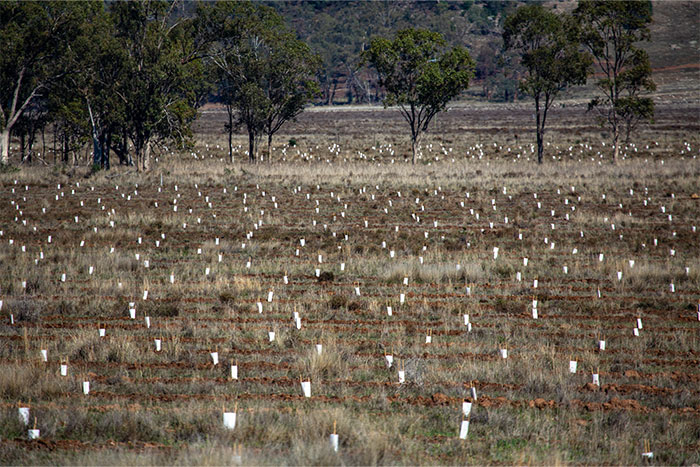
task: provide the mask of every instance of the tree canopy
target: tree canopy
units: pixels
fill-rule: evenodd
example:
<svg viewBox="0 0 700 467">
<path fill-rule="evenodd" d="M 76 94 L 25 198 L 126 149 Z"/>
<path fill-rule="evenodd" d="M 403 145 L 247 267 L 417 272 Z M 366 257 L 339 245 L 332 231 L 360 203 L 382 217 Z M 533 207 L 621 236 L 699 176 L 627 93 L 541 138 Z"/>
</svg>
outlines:
<svg viewBox="0 0 700 467">
<path fill-rule="evenodd" d="M 229 119 L 227 127 L 229 134 L 229 156 L 232 161 L 231 133 L 235 127 L 245 126 L 249 141 L 248 155 L 251 161 L 257 160 L 258 145 L 262 134 L 267 135 L 269 159 L 273 135 L 287 122 L 296 117 L 312 97 L 318 93 L 318 87 L 315 78 L 318 68 L 319 60 L 305 43 L 297 39 L 295 34 L 285 26 L 281 17 L 270 7 L 248 3 L 224 2 L 201 8 L 199 14 L 201 21 L 210 26 L 213 34 L 207 55 L 219 83 L 219 97 L 227 108 Z"/>
<path fill-rule="evenodd" d="M 621 1 L 581 0 L 574 13 L 580 24 L 582 32 L 581 41 L 592 54 L 603 76 L 597 80 L 597 86 L 602 95 L 591 100 L 589 108 L 598 110 L 602 122 L 608 125 L 612 131 L 613 163 L 619 156 L 619 138 L 623 126 L 627 125 L 628 133 L 639 120 L 653 118 L 653 102 L 650 98 L 640 96 L 642 92 L 655 90 L 655 85 L 651 77 L 651 70 L 647 52 L 636 46 L 638 42 L 650 40 L 649 25 L 652 19 L 652 6 L 650 1 Z"/>
<path fill-rule="evenodd" d="M 520 63 L 526 71 L 525 77 L 519 83 L 520 90 L 534 98 L 536 125 L 536 136 L 538 152 L 538 163 L 542 163 L 545 127 L 548 112 L 559 93 L 571 85 L 584 84 L 591 65 L 590 55 L 579 50 L 578 29 L 570 16 L 557 14 L 544 8 L 540 3 L 519 7 L 515 13 L 507 18 L 504 25 L 504 48 L 517 52 L 520 57 Z"/>
<path fill-rule="evenodd" d="M 2 50 L 0 57 L 0 164 L 7 164 L 9 159 L 9 140 L 10 132 L 24 111 L 41 97 L 46 95 L 51 86 L 71 70 L 66 68 L 64 58 L 90 15 L 95 9 L 95 3 L 71 2 L 28 2 L 12 1 L 0 2 L 0 46 Z"/>
<path fill-rule="evenodd" d="M 398 106 L 402 114 L 410 126 L 412 149 L 412 164 L 416 162 L 416 153 L 422 134 L 428 127 L 435 115 L 444 110 L 449 102 L 467 88 L 473 75 L 474 64 L 466 49 L 459 47 L 448 49 L 444 38 L 438 33 L 420 29 L 405 29 L 397 33 L 394 39 L 376 38 L 371 41 L 369 49 L 365 53 L 366 60 L 378 71 L 380 85 L 384 88 L 386 94 L 383 102 L 385 106 Z"/>
</svg>

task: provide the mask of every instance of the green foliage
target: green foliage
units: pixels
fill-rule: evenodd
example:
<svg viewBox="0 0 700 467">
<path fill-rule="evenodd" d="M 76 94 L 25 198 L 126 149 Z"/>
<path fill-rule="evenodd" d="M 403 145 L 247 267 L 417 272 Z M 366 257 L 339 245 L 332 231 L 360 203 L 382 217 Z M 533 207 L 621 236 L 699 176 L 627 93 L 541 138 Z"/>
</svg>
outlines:
<svg viewBox="0 0 700 467">
<path fill-rule="evenodd" d="M 416 148 L 421 136 L 435 115 L 446 108 L 448 103 L 466 89 L 473 74 L 474 63 L 465 48 L 457 47 L 446 50 L 446 43 L 441 34 L 421 29 L 405 29 L 397 33 L 394 39 L 376 38 L 371 41 L 369 49 L 365 53 L 365 58 L 378 72 L 380 85 L 384 88 L 386 95 L 383 102 L 385 106 L 398 106 L 410 126 L 413 151 L 413 163 L 415 163 Z"/>
<path fill-rule="evenodd" d="M 538 156 L 538 162 L 542 163 L 543 155 L 545 125 L 548 111 L 558 94 L 570 85 L 585 84 L 587 74 L 591 67 L 591 55 L 579 51 L 578 30 L 571 17 L 567 15 L 558 15 L 546 9 L 539 3 L 521 7 L 505 21 L 503 37 L 505 48 L 516 52 L 520 57 L 521 64 L 526 71 L 525 76 L 520 82 L 520 90 L 534 98 L 535 107 Z"/>
<path fill-rule="evenodd" d="M 189 25 L 190 20 L 174 18 L 174 3 L 154 0 L 143 0 L 131 2 L 114 2 L 110 12 L 114 23 L 116 41 L 123 51 L 123 79 L 114 91 L 120 96 L 124 106 L 124 113 L 127 123 L 125 130 L 133 144 L 137 159 L 137 169 L 145 171 L 148 167 L 151 144 L 170 140 L 182 144 L 191 134 L 189 126 L 196 116 L 196 94 L 202 71 L 197 58 L 192 52 L 193 48 Z"/>
<path fill-rule="evenodd" d="M 48 92 L 54 82 L 71 70 L 62 66 L 64 56 L 70 53 L 70 48 L 95 4 L 84 2 L 39 2 L 7 1 L 0 3 L 0 46 L 2 50 L 0 57 L 0 130 L 2 134 L 0 164 L 7 164 L 9 159 L 9 133 L 24 111 Z"/>
<path fill-rule="evenodd" d="M 654 91 L 656 86 L 651 78 L 651 69 L 647 52 L 634 45 L 639 42 L 650 40 L 649 24 L 652 20 L 652 6 L 650 1 L 619 1 L 613 2 L 586 0 L 580 2 L 574 14 L 581 26 L 582 34 L 582 41 L 595 58 L 597 64 L 603 75 L 596 83 L 602 95 L 593 99 L 589 105 L 590 109 L 597 108 L 602 123 L 607 123 L 613 134 L 613 162 L 617 157 L 619 150 L 619 138 L 621 130 L 624 126 L 628 139 L 630 131 L 642 120 L 652 120 L 654 111 L 653 102 L 650 98 L 641 98 L 640 93 Z"/>
<path fill-rule="evenodd" d="M 236 111 L 236 126 L 245 126 L 249 136 L 249 157 L 251 161 L 256 161 L 257 145 L 261 135 L 266 134 L 268 138 L 268 154 L 273 136 L 287 121 L 294 119 L 303 109 L 305 104 L 319 92 L 315 77 L 319 61 L 306 44 L 298 39 L 284 24 L 282 19 L 272 8 L 255 4 L 222 2 L 209 6 L 204 6 L 199 11 L 199 22 L 205 25 L 212 38 L 208 52 L 218 82 L 220 98 L 229 109 L 230 122 L 228 126 L 229 133 L 234 130 L 233 111 Z"/>
</svg>

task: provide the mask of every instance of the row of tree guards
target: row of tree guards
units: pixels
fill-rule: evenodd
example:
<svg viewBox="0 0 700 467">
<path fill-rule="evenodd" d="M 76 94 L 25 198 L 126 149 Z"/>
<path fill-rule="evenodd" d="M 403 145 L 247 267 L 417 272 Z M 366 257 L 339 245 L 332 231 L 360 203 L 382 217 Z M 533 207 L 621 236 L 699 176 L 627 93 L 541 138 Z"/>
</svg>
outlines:
<svg viewBox="0 0 700 467">
<path fill-rule="evenodd" d="M 24 158 L 25 138 L 29 140 L 29 156 L 38 131 L 45 145 L 44 130 L 48 125 L 54 130 L 54 157 L 59 151 L 66 163 L 91 141 L 93 165 L 109 169 L 111 152 L 118 156 L 120 164 L 135 165 L 138 170 L 148 170 L 154 153 L 166 155 L 193 143 L 192 124 L 201 105 L 214 100 L 226 107 L 229 161 L 234 162 L 232 134 L 240 128 L 248 135 L 248 159 L 257 162 L 260 142 L 265 137 L 269 162 L 273 136 L 319 95 L 320 58 L 287 26 L 275 9 L 257 2 L 200 2 L 191 16 L 179 14 L 177 1 L 142 0 L 126 2 L 0 2 L 0 83 L 0 166 L 10 163 L 10 136 L 20 136 Z M 598 92 L 589 107 L 597 109 L 599 121 L 611 129 L 613 162 L 619 155 L 620 137 L 654 115 L 654 102 L 644 94 L 654 90 L 648 54 L 636 44 L 650 39 L 651 1 L 581 0 L 572 14 L 556 13 L 539 3 L 522 6 L 506 18 L 503 30 L 504 49 L 517 59 L 502 66 L 521 77 L 519 89 L 534 99 L 538 162 L 543 160 L 545 129 L 549 111 L 559 94 L 570 86 L 584 84 L 595 70 L 603 76 L 595 81 Z M 362 53 L 362 66 L 368 66 L 377 74 L 385 106 L 396 106 L 409 125 L 413 164 L 420 149 L 422 137 L 436 115 L 468 88 L 476 67 L 468 51 L 463 46 L 449 47 L 442 34 L 424 29 L 403 29 L 392 38 L 373 37 Z"/>
<path fill-rule="evenodd" d="M 287 248 L 287 252 L 288 258 L 297 258 L 301 256 L 300 251 L 304 251 L 304 256 L 308 259 L 301 263 L 298 273 L 306 278 L 311 275 L 311 270 L 316 267 L 316 263 L 329 265 L 333 268 L 333 271 L 337 271 L 339 264 L 344 265 L 346 261 L 351 261 L 353 256 L 344 256 L 342 252 L 346 250 L 342 243 L 348 240 L 348 235 L 336 235 L 333 224 L 327 224 L 322 222 L 318 223 L 313 218 L 311 223 L 306 220 L 302 221 L 305 228 L 315 227 L 312 231 L 320 233 L 319 238 L 329 240 L 332 238 L 336 239 L 341 252 L 335 263 L 322 253 L 312 241 L 306 241 L 306 238 L 299 238 L 297 246 L 297 241 L 292 239 L 288 244 L 282 248 Z M 532 261 L 527 257 L 520 257 L 520 254 L 514 255 L 510 251 L 519 251 L 517 247 L 512 250 L 506 249 L 502 243 L 500 247 L 493 247 L 493 250 L 482 250 L 481 253 L 475 253 L 471 256 L 481 261 L 492 261 L 494 265 L 501 263 L 513 264 L 522 262 L 523 267 L 522 271 L 528 271 L 533 269 L 532 263 L 536 263 L 539 260 L 546 260 L 546 258 L 541 258 L 537 256 L 533 257 Z M 167 281 L 168 271 L 170 274 L 170 278 L 174 278 L 175 272 L 169 269 L 165 269 L 160 272 L 149 270 L 149 274 L 153 274 L 148 278 L 154 282 L 145 281 L 142 290 L 141 285 L 136 285 L 127 293 L 133 297 L 140 296 L 142 301 L 153 300 L 154 298 L 151 292 L 155 292 L 156 299 L 159 298 L 160 293 L 167 290 L 174 282 L 174 280 Z M 572 238 L 577 239 L 568 248 L 572 249 L 565 252 L 556 251 L 562 256 L 570 254 L 572 258 L 578 255 L 585 254 L 589 262 L 589 264 L 577 262 L 575 266 L 583 266 L 583 268 L 590 266 L 594 266 L 598 263 L 603 263 L 610 260 L 611 254 L 600 252 L 600 250 L 589 251 L 586 253 L 581 253 L 583 252 L 586 247 L 585 243 L 577 243 L 579 238 L 584 238 L 585 235 L 589 235 L 588 231 L 585 232 L 581 230 L 580 232 L 567 232 L 567 237 L 570 233 Z M 543 303 L 534 293 L 539 286 L 537 275 L 534 273 L 529 277 L 533 279 L 532 284 L 532 295 L 528 296 L 525 302 L 520 304 L 522 311 L 527 315 L 527 311 L 533 311 L 532 315 L 533 319 L 548 319 L 547 302 Z M 581 212 L 576 210 L 576 204 L 591 201 L 581 197 L 577 191 L 575 186 L 565 188 L 559 187 L 556 190 L 556 194 L 562 197 L 555 201 L 559 207 L 557 209 L 563 209 L 567 210 L 567 214 Z M 387 314 L 391 315 L 390 311 L 388 307 L 397 300 L 395 295 L 391 300 L 382 293 L 377 293 L 377 290 L 372 290 L 372 284 L 369 284 L 369 290 L 360 288 L 368 285 L 363 285 L 354 277 L 352 284 L 344 285 L 344 292 L 348 295 L 353 295 L 359 297 L 379 297 L 379 303 L 386 299 L 387 309 Z M 270 287 L 267 291 L 267 297 L 263 294 L 258 300 L 259 307 L 258 309 L 259 313 L 263 313 L 262 303 L 266 298 L 266 303 L 274 303 L 285 297 L 284 293 L 280 293 L 280 289 L 284 292 L 290 284 L 289 276 L 286 270 L 278 275 L 273 274 L 265 277 L 275 277 L 275 280 L 280 280 L 280 275 L 282 284 L 279 289 Z M 147 349 L 151 349 L 151 340 L 152 338 L 156 352 L 169 351 L 167 338 L 164 338 L 157 327 L 157 323 L 152 323 L 148 316 L 144 316 L 143 325 L 150 331 L 146 331 L 147 335 L 146 339 L 147 343 Z M 47 247 L 47 244 L 52 244 L 53 240 L 50 236 L 46 239 L 46 243 L 39 246 L 39 251 L 30 252 L 32 249 L 20 248 L 26 245 L 20 245 L 14 242 L 12 238 L 7 239 L 8 249 L 19 255 L 28 255 L 32 253 L 38 254 L 33 258 L 27 258 L 27 262 L 31 264 L 31 260 L 34 259 L 34 263 L 37 268 L 42 268 L 45 264 L 39 261 L 44 259 L 42 255 L 44 251 L 40 249 Z M 416 235 L 420 238 L 424 237 L 426 238 L 438 236 L 448 233 L 445 231 L 440 232 L 438 229 L 450 226 L 441 220 L 439 223 L 436 218 L 422 224 L 418 221 L 409 228 L 413 228 L 417 229 Z M 650 247 L 656 248 L 656 256 L 664 258 L 664 261 L 673 260 L 683 255 L 677 255 L 677 251 L 682 252 L 680 249 L 683 245 L 676 245 L 668 251 L 662 248 L 658 248 L 660 244 L 655 237 L 656 233 L 652 233 L 651 238 L 645 239 L 640 239 L 639 248 L 647 248 L 647 241 Z M 216 257 L 218 257 L 218 263 L 222 261 L 222 254 L 223 248 L 221 247 L 219 239 L 223 237 L 218 234 L 214 234 L 218 236 L 213 236 L 213 240 L 203 241 L 201 245 L 196 250 L 196 255 L 204 254 L 207 247 L 211 250 L 209 252 L 212 263 L 216 264 Z M 610 264 L 608 282 L 616 287 L 621 280 L 621 276 L 617 277 L 616 283 L 614 273 L 620 265 L 627 271 L 632 271 L 636 268 L 640 267 L 634 259 L 625 258 L 625 259 L 620 258 Z M 649 216 L 657 215 L 657 218 L 653 221 L 662 225 L 668 222 L 668 226 L 675 229 L 674 222 L 678 222 L 678 216 L 671 218 L 671 209 L 679 209 L 670 205 L 667 211 L 665 201 L 661 201 L 659 205 L 659 209 L 654 208 L 653 213 L 649 212 Z M 510 363 L 514 358 L 518 360 L 518 349 L 511 347 L 508 342 L 501 342 L 498 348 L 493 348 L 494 354 L 489 353 L 488 357 L 493 357 L 498 363 L 499 354 L 504 364 Z M 246 246 L 242 246 L 238 260 L 239 264 L 227 265 L 232 266 L 230 270 L 231 274 L 250 274 L 253 261 L 258 259 L 251 256 L 246 257 L 242 255 Z M 605 217 L 598 222 L 601 228 L 608 232 L 615 232 L 609 237 L 612 242 L 612 240 L 623 239 L 622 235 L 627 233 L 627 227 L 616 225 L 611 218 Z M 395 367 L 398 372 L 398 384 L 412 384 L 414 379 L 412 377 L 410 364 L 406 363 L 405 358 L 397 358 Z M 628 213 L 630 218 L 635 218 L 632 213 L 631 207 L 635 204 L 639 207 L 648 207 L 649 203 L 653 200 L 647 196 L 646 192 L 641 190 L 637 191 L 630 189 L 629 194 L 630 199 L 629 204 L 630 209 Z M 243 205 L 246 209 L 250 207 L 253 210 L 258 207 L 264 206 L 256 206 L 254 196 L 249 197 L 247 194 L 238 192 L 238 187 L 234 186 L 230 193 L 226 187 L 221 188 L 222 196 L 232 199 L 239 195 L 243 200 Z M 335 212 L 339 209 L 348 210 L 347 202 L 343 201 L 338 193 L 330 192 L 330 201 L 327 201 L 322 204 L 319 200 L 315 200 L 316 206 L 320 206 L 324 208 L 330 207 L 330 211 Z M 64 287 L 70 287 L 73 282 L 75 272 L 71 271 L 70 277 L 66 272 L 57 271 L 50 261 L 51 268 L 49 273 L 56 274 L 54 279 L 59 286 L 65 289 Z M 302 398 L 312 398 L 312 381 L 309 375 L 301 375 L 299 379 L 299 386 L 297 386 L 297 391 L 301 389 Z M 399 202 L 403 202 L 407 197 L 400 192 L 396 192 L 395 194 L 391 193 L 390 194 L 384 193 L 387 197 L 384 209 L 386 213 L 390 212 L 389 209 L 395 209 Z M 387 265 L 401 257 L 401 253 L 392 255 L 389 252 L 394 251 L 387 242 L 391 237 L 385 237 L 380 244 L 382 248 L 377 250 L 385 253 Z M 288 191 L 298 198 L 293 200 L 290 203 L 299 205 L 305 202 L 312 203 L 309 192 L 303 192 L 300 186 L 294 188 Z M 408 276 L 404 276 L 398 301 L 401 302 L 401 294 L 404 298 L 404 304 L 410 303 L 414 296 L 409 288 L 410 281 Z M 465 325 L 468 333 L 472 328 L 472 322 L 478 329 L 479 323 L 478 315 L 471 315 L 466 313 L 459 317 L 454 318 Z M 429 327 L 425 329 L 425 346 L 431 346 L 440 345 L 440 334 L 435 332 Z M 466 304 L 470 304 L 470 298 L 477 290 L 474 284 L 464 284 L 464 293 L 455 294 L 458 300 L 462 300 Z M 633 335 L 640 335 L 651 327 L 648 322 L 643 323 L 641 314 L 633 318 L 634 322 Z M 464 202 L 469 202 L 470 197 L 468 191 L 461 200 L 460 204 L 461 206 L 464 219 L 468 219 L 468 215 L 476 217 L 479 213 L 473 209 L 470 209 Z M 302 326 L 302 313 L 295 308 L 292 314 L 292 323 L 286 323 L 293 331 L 295 329 L 300 330 Z M 137 320 L 137 299 L 132 299 L 121 313 L 128 313 L 129 319 Z M 184 220 L 192 222 L 195 216 L 202 215 L 191 211 L 184 210 L 177 216 L 182 216 L 173 224 L 175 229 L 179 229 L 179 221 Z M 96 334 L 102 339 L 108 339 L 111 337 L 109 328 L 102 320 L 98 321 Z M 389 369 L 393 368 L 395 354 L 393 347 L 390 354 L 378 355 L 379 359 L 377 363 L 381 362 L 382 366 L 386 363 Z M 541 232 L 526 240 L 534 240 L 533 244 L 536 243 L 541 245 L 544 240 L 544 244 L 553 245 L 554 243 L 551 238 L 544 235 L 550 235 L 545 231 L 541 237 Z M 580 374 L 582 369 L 573 355 L 569 355 L 568 362 L 568 371 L 572 374 Z M 354 228 L 377 229 L 378 225 L 371 225 L 367 219 L 363 219 L 359 218 L 353 220 L 356 224 L 349 224 Z M 144 233 L 139 231 L 135 233 L 129 242 L 137 245 L 148 244 L 150 248 L 153 248 L 154 243 L 142 241 L 145 235 Z M 684 235 L 697 232 L 695 225 L 686 225 L 682 225 L 683 231 L 675 231 L 669 232 L 669 238 L 676 238 L 678 232 Z M 87 396 L 91 394 L 90 381 L 83 374 L 78 374 L 77 380 L 82 383 L 82 387 L 83 393 Z M 214 366 L 223 364 L 219 354 L 219 349 L 212 347 L 210 354 L 211 359 Z M 78 244 L 80 248 L 84 248 L 86 242 L 82 239 L 78 240 L 71 237 L 69 241 L 64 245 L 68 248 L 75 248 Z M 597 335 L 596 344 L 599 352 L 606 350 L 606 338 L 602 335 Z M 255 196 L 260 195 L 258 199 L 268 202 L 268 193 L 257 184 L 255 188 L 256 191 Z M 488 202 L 485 211 L 497 213 L 501 205 L 496 202 L 495 196 L 491 201 L 490 206 Z M 263 225 L 261 220 L 257 220 L 254 225 L 257 226 L 246 232 L 246 241 L 253 238 L 258 227 Z M 68 360 L 60 360 L 61 370 L 61 375 L 64 377 L 68 376 Z M 238 363 L 236 360 L 235 365 L 231 365 L 231 378 L 235 380 L 239 379 Z M 592 373 L 592 383 L 595 385 L 600 385 L 600 371 L 596 368 L 595 373 Z M 471 400 L 466 402 L 473 403 L 477 401 L 476 387 L 473 382 L 471 385 Z M 534 203 L 539 203 L 537 193 L 534 193 L 531 199 L 532 204 L 532 209 L 541 209 L 543 207 Z M 213 210 L 212 201 L 205 198 L 205 203 L 202 208 L 203 212 L 211 212 L 207 210 Z M 669 293 L 678 293 L 674 288 L 668 288 L 664 285 L 662 290 L 656 291 L 664 296 Z M 23 215 L 22 210 L 18 204 L 20 198 L 14 205 L 17 209 L 19 215 L 14 219 L 18 226 L 20 219 Z M 525 238 L 522 231 L 517 232 L 513 231 L 512 240 L 515 241 L 516 237 L 520 242 Z M 49 363 L 49 358 L 48 349 L 44 348 L 41 351 L 41 357 L 44 362 Z M 121 290 L 122 283 L 118 282 L 119 279 L 114 280 L 113 276 L 110 275 L 104 280 L 112 285 L 116 282 Z M 70 194 L 76 196 L 75 201 L 76 205 L 85 201 L 82 197 L 78 199 L 79 195 L 75 190 L 71 190 Z M 437 186 L 432 193 L 436 198 L 441 196 L 442 187 Z M 509 188 L 504 186 L 502 189 L 495 190 L 499 193 L 502 191 L 504 198 L 510 200 L 510 198 L 506 198 Z M 110 221 L 109 227 L 103 228 L 106 230 L 115 228 L 116 222 L 122 222 L 118 219 Z M 138 252 L 133 256 L 128 252 L 128 258 L 135 258 L 137 262 L 143 259 Z M 428 263 L 425 266 L 422 261 L 420 263 L 415 261 L 409 264 L 419 268 L 425 268 Z M 324 351 L 321 341 L 316 344 L 316 352 L 320 354 Z M 420 200 L 416 197 L 415 205 L 421 207 L 420 212 L 426 212 Z M 390 310 L 399 315 L 404 311 L 401 303 L 395 310 Z M 278 337 L 271 330 L 268 334 L 268 340 L 273 341 Z M 161 233 L 159 235 L 154 233 L 153 236 L 165 242 L 166 240 L 165 234 Z M 67 190 L 59 184 L 55 188 L 62 198 L 63 195 L 62 190 Z M 461 416 L 462 422 L 469 422 L 469 415 L 463 413 Z M 415 247 L 417 251 L 428 251 L 427 245 Z M 121 193 L 122 196 L 117 196 L 118 203 L 123 199 L 127 199 L 126 193 Z M 482 233 L 494 227 L 492 225 L 486 226 L 484 223 Z M 18 194 L 20 187 L 12 187 L 12 194 Z M 25 222 L 20 229 L 25 228 L 29 230 L 33 227 Z M 640 193 L 644 193 L 643 199 L 635 199 L 632 202 L 632 197 L 636 196 L 639 197 Z M 560 224 L 552 224 L 552 231 L 557 232 L 557 229 Z M 4 230 L 0 230 L 0 238 L 6 239 Z M 320 185 L 316 185 L 315 190 L 320 194 L 322 189 Z M 690 275 L 690 270 L 689 266 L 685 266 L 685 274 Z M 158 187 L 158 194 L 169 189 Z M 109 254 L 115 254 L 115 247 L 110 247 Z M 597 289 L 597 298 L 602 298 L 600 288 Z M 462 265 L 458 263 L 454 265 L 455 270 L 459 270 Z M 278 202 L 273 197 L 269 197 L 269 203 Z M 351 271 L 355 268 L 355 264 L 348 262 Z M 381 308 L 373 308 L 378 314 L 382 314 Z M 14 324 L 14 317 L 10 312 L 10 323 Z M 148 284 L 158 284 L 155 289 L 148 287 Z M 564 371 L 565 365 L 557 366 L 558 370 Z M 29 185 L 24 185 L 24 192 L 29 191 Z M 555 208 L 551 210 L 551 217 L 555 217 Z M 85 273 L 85 268 L 81 271 L 77 272 L 77 276 Z M 107 252 L 107 247 L 101 252 L 95 250 L 98 254 Z M 460 435 L 464 431 L 460 423 L 459 428 Z M 569 219 L 560 215 L 561 222 Z M 84 187 L 85 191 L 92 191 L 91 187 Z M 85 223 L 85 219 L 78 219 L 78 223 Z M 393 229 L 388 230 L 398 232 L 398 225 Z M 603 241 L 604 246 L 609 248 L 611 245 Z M 676 195 L 671 193 L 669 198 L 675 199 Z M 158 278 L 154 277 L 161 272 L 163 277 Z M 186 222 L 183 222 L 183 231 L 186 230 Z M 552 278 L 553 282 L 557 280 L 556 273 Z M 261 341 L 264 341 L 264 334 L 259 336 Z M 412 198 L 407 201 L 413 205 L 414 201 Z M 174 191 L 178 193 L 178 187 L 174 185 Z M 602 199 L 606 199 L 606 193 L 602 193 Z M 623 209 L 623 203 L 619 202 L 619 208 Z M 23 290 L 26 290 L 26 279 L 23 285 Z M 698 319 L 700 319 L 700 306 L 698 309 Z M 198 185 L 194 183 L 194 189 L 199 189 Z M 243 265 L 243 261 L 248 261 L 244 269 Z M 563 270 L 561 274 L 567 274 L 568 270 Z M 116 192 L 119 192 L 119 186 L 115 186 Z M 518 283 L 523 277 L 517 276 Z M 117 211 L 113 209 L 109 212 L 113 214 Z M 96 267 L 92 272 L 100 272 Z M 137 196 L 137 190 L 134 190 L 133 195 Z M 396 289 L 392 287 L 390 290 L 395 293 Z M 468 242 L 464 247 L 465 249 L 469 248 Z M 0 299 L 0 310 L 2 310 L 2 302 Z M 76 188 L 80 187 L 80 183 L 76 183 Z M 380 191 L 380 187 L 376 185 L 376 190 Z M 93 225 L 94 232 L 99 231 Z M 455 429 L 457 425 L 457 420 L 455 417 Z M 370 196 L 365 198 L 369 203 Z M 465 429 L 468 434 L 468 423 Z M 128 209 L 128 204 L 122 208 Z M 154 248 L 160 248 L 156 243 Z M 87 269 L 88 275 L 90 275 L 90 269 Z M 377 240 L 376 248 L 380 245 Z M 253 270 L 253 274 L 260 272 Z M 197 194 L 202 197 L 201 191 Z M 74 222 L 69 219 L 70 225 Z M 158 201 L 153 201 L 154 206 Z M 41 208 L 43 212 L 47 208 Z M 471 413 L 471 405 L 468 413 Z M 422 339 L 423 335 L 417 336 Z M 49 202 L 53 197 L 49 197 Z M 508 223 L 504 219 L 504 224 Z M 465 224 L 470 221 L 465 220 Z M 592 229 L 597 228 L 592 225 Z M 554 249 L 550 247 L 546 250 Z M 582 252 L 578 252 L 580 247 Z M 201 274 L 201 270 L 196 274 Z M 308 273 L 304 275 L 304 270 Z M 532 310 L 528 310 L 531 305 Z M 587 370 L 592 370 L 592 368 L 587 368 Z M 127 200 L 122 203 L 128 203 Z M 385 224 L 380 227 L 386 227 Z M 253 302 L 251 299 L 251 308 Z M 378 205 L 376 208 L 381 209 Z M 347 219 L 344 215 L 342 218 Z M 14 185 L 18 185 L 17 181 Z M 624 201 L 626 205 L 628 201 Z M 442 235 L 443 239 L 446 235 Z M 533 312 L 537 309 L 537 313 Z M 363 202 L 360 199 L 359 203 Z M 291 255 L 294 251 L 294 256 Z M 352 277 L 352 272 L 349 276 Z M 276 282 L 275 287 L 278 287 Z M 627 336 L 627 331 L 624 332 Z M 680 267 L 678 271 L 680 274 Z M 299 244 L 300 248 L 297 248 Z"/>
</svg>

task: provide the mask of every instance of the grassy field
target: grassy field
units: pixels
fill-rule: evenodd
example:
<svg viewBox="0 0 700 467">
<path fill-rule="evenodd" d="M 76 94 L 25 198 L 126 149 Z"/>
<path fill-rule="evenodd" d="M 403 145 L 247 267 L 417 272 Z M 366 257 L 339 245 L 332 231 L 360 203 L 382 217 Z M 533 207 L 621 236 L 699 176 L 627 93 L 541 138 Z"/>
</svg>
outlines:
<svg viewBox="0 0 700 467">
<path fill-rule="evenodd" d="M 625 159 L 611 166 L 599 129 L 562 108 L 560 128 L 552 131 L 545 165 L 533 164 L 527 107 L 453 111 L 428 136 L 419 165 L 405 163 L 408 146 L 395 113 L 366 109 L 309 113 L 277 141 L 274 164 L 248 165 L 240 148 L 234 165 L 227 164 L 215 112 L 201 123 L 202 142 L 191 153 L 162 157 L 152 172 L 139 175 L 125 168 L 94 174 L 75 168 L 24 168 L 0 177 L 0 464 L 685 464 L 700 463 L 700 170 L 696 113 L 676 107 L 662 108 L 655 123 L 624 149 Z M 224 428 L 222 411 L 237 413 L 235 429 Z M 17 416 L 19 407 L 29 407 L 29 427 Z M 335 427 L 340 442 L 336 453 L 328 440 Z M 458 437 L 463 419 L 470 421 L 467 439 Z M 304 397 L 300 381 L 310 381 L 311 397 Z M 40 439 L 28 440 L 28 428 L 40 429 Z M 462 414 L 464 401 L 473 403 L 469 416 Z M 647 441 L 654 459 L 642 458 Z"/>
</svg>

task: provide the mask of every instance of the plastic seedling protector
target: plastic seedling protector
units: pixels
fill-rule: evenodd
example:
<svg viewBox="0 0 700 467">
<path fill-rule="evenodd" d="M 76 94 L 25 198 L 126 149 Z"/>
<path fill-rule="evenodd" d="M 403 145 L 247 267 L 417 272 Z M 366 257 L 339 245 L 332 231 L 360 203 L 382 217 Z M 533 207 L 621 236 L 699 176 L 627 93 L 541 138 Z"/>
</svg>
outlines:
<svg viewBox="0 0 700 467">
<path fill-rule="evenodd" d="M 469 428 L 469 420 L 462 420 L 460 428 L 459 438 L 463 440 L 467 439 Z"/>
</svg>

